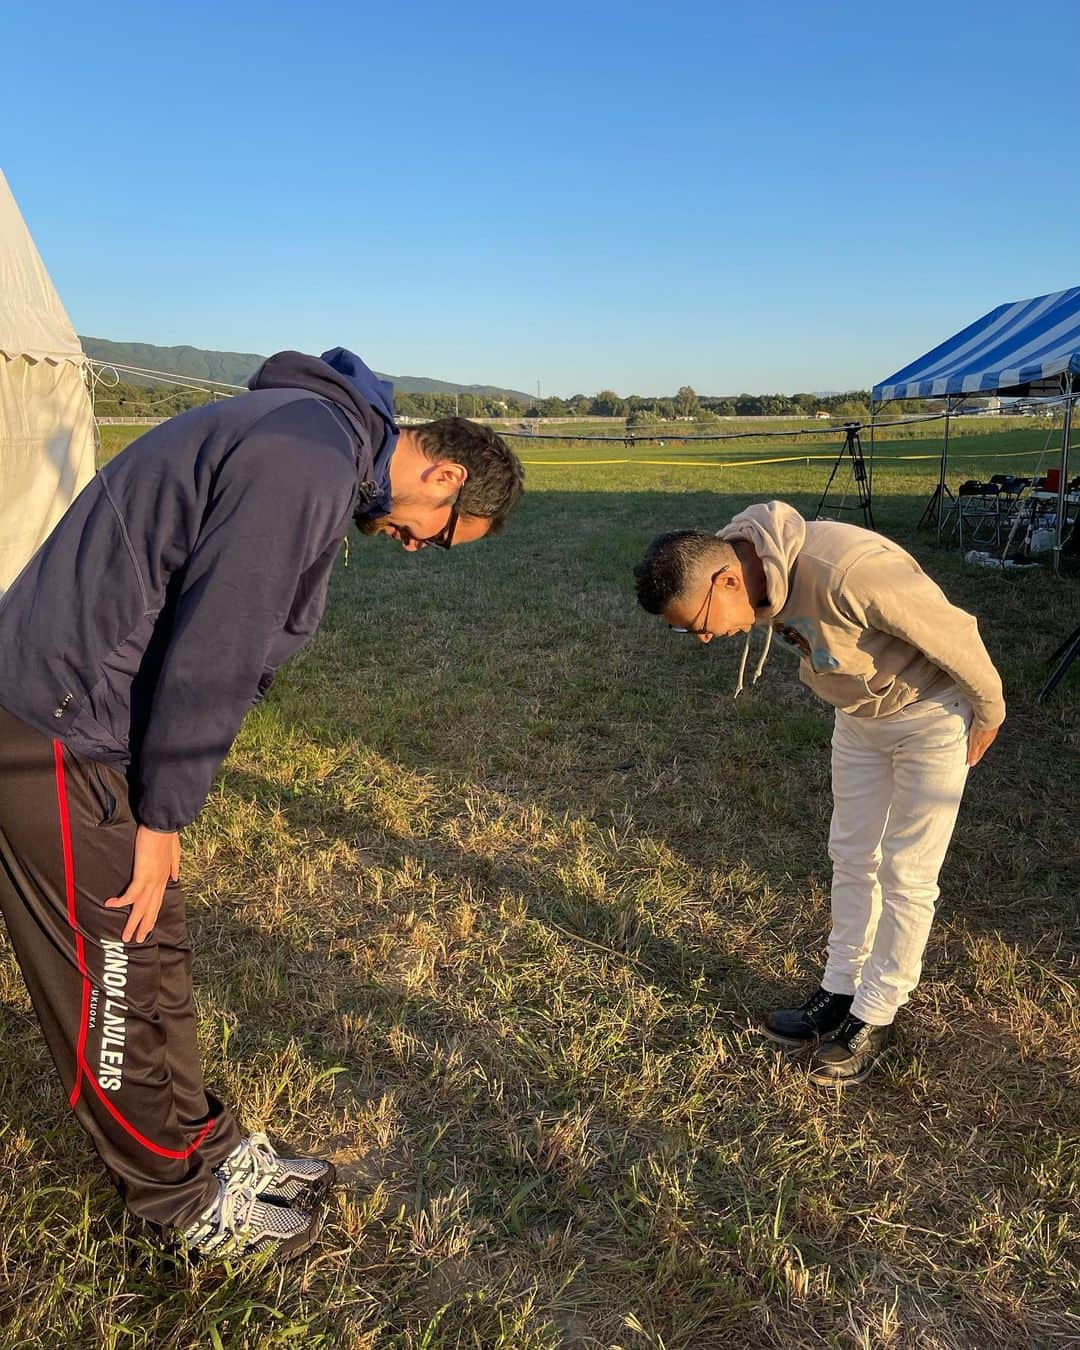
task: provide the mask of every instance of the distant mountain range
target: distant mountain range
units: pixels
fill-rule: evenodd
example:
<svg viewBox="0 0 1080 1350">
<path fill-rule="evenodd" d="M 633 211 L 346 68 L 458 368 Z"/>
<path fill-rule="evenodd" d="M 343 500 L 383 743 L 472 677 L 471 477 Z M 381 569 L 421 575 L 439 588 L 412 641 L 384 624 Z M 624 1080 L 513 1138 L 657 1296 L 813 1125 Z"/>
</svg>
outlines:
<svg viewBox="0 0 1080 1350">
<path fill-rule="evenodd" d="M 138 367 L 156 372 L 219 382 L 225 384 L 244 385 L 265 358 L 257 354 L 215 351 L 186 346 L 165 347 L 151 344 L 120 342 L 80 335 L 83 349 L 90 358 L 101 362 Z M 425 377 L 397 376 L 376 372 L 380 378 L 391 381 L 401 393 L 475 394 L 484 397 L 531 403 L 533 397 L 523 392 L 479 384 L 462 385 Z M 130 382 L 140 383 L 137 376 L 127 376 Z"/>
</svg>

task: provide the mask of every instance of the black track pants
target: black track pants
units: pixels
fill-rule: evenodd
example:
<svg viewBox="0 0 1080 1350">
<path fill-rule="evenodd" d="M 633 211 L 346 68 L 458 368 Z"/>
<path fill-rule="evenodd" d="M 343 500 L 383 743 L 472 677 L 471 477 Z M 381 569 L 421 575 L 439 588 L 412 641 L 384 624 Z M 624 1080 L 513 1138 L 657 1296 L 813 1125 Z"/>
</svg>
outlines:
<svg viewBox="0 0 1080 1350">
<path fill-rule="evenodd" d="M 105 908 L 104 901 L 123 892 L 130 880 L 136 830 L 124 775 L 112 767 L 79 758 L 0 708 L 0 910 L 67 1098 L 134 1213 L 161 1225 L 186 1227 L 206 1208 L 218 1190 L 212 1172 L 241 1139 L 232 1115 L 204 1089 L 197 1045 L 191 981 L 191 955 L 182 889 L 170 884 L 152 935 L 142 944 L 120 941 L 128 910 Z"/>
</svg>

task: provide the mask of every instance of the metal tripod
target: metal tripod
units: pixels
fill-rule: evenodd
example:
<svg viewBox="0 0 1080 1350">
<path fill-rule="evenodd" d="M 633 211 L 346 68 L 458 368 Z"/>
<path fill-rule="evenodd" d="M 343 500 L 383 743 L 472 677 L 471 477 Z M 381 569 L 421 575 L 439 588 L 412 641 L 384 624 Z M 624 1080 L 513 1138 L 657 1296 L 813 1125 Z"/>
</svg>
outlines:
<svg viewBox="0 0 1080 1350">
<path fill-rule="evenodd" d="M 947 484 L 938 483 L 925 507 L 917 525 L 919 529 L 932 527 L 936 524 L 941 525 L 955 506 L 955 498 Z M 939 500 L 943 503 L 946 498 L 951 505 L 939 510 Z"/>
<path fill-rule="evenodd" d="M 1047 660 L 1048 666 L 1057 663 L 1050 676 L 1036 698 L 1036 703 L 1041 704 L 1046 700 L 1063 678 L 1070 665 L 1080 652 L 1080 625 L 1062 643 Z"/>
<path fill-rule="evenodd" d="M 865 528 L 874 530 L 870 484 L 859 435 L 860 423 L 850 423 L 845 426 L 845 441 L 833 466 L 814 518 L 820 520 L 837 474 L 846 459 L 850 461 L 851 472 L 858 494 L 858 504 L 848 505 L 845 500 L 846 493 L 842 494 L 840 501 L 833 509 L 838 513 L 861 511 Z"/>
</svg>

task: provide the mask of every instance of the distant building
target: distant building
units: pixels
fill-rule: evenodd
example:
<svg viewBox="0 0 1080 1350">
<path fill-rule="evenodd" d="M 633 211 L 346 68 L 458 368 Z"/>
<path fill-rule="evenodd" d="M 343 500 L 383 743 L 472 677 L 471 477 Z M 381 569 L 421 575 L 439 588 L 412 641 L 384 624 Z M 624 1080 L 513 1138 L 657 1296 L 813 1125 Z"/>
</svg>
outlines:
<svg viewBox="0 0 1080 1350">
<path fill-rule="evenodd" d="M 1000 397 L 993 396 L 974 400 L 968 400 L 960 404 L 956 411 L 960 415 L 996 415 L 1000 413 L 1002 401 Z"/>
</svg>

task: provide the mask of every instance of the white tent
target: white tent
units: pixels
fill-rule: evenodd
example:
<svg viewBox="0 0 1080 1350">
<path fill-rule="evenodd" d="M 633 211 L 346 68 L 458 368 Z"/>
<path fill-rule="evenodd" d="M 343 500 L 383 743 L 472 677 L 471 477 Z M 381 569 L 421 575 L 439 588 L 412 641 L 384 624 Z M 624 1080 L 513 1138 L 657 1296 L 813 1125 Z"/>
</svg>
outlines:
<svg viewBox="0 0 1080 1350">
<path fill-rule="evenodd" d="M 77 336 L 41 260 L 4 177 L 0 171 L 0 596 L 8 587 L 94 472 L 94 427 L 92 407 L 84 379 L 86 360 Z"/>
</svg>

